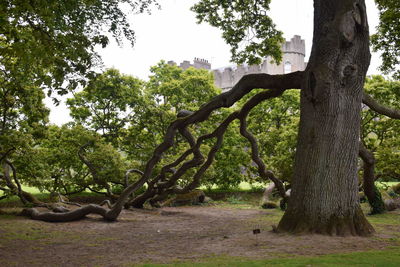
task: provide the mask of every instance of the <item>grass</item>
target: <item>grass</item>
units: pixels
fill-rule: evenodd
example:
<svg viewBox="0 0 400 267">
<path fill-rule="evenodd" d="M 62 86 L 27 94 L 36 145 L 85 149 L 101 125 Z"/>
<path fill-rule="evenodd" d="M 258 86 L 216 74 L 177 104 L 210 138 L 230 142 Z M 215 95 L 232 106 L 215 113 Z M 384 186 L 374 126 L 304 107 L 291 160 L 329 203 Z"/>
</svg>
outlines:
<svg viewBox="0 0 400 267">
<path fill-rule="evenodd" d="M 243 258 L 221 257 L 212 258 L 212 259 L 204 262 L 192 263 L 194 262 L 186 263 L 162 264 L 143 264 L 138 266 L 145 267 L 172 266 L 183 267 L 204 267 L 225 266 L 240 267 L 255 266 L 253 267 L 262 266 L 339 266 L 371 266 L 394 267 L 400 265 L 400 247 L 384 250 L 373 250 L 365 252 L 344 253 L 325 255 L 314 257 L 282 257 L 264 260 L 251 260 Z"/>
</svg>

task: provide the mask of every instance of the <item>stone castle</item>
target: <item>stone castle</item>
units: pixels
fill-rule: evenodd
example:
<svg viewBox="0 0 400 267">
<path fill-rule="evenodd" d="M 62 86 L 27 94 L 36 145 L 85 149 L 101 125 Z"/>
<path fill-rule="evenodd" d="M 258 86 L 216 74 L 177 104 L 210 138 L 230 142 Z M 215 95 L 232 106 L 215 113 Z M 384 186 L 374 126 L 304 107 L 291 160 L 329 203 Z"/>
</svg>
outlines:
<svg viewBox="0 0 400 267">
<path fill-rule="evenodd" d="M 211 70 L 214 72 L 215 85 L 219 87 L 224 91 L 231 89 L 244 75 L 249 74 L 257 73 L 278 74 L 282 74 L 291 72 L 304 70 L 307 64 L 305 61 L 305 41 L 300 36 L 296 35 L 290 41 L 286 41 L 282 46 L 282 63 L 278 65 L 272 62 L 270 57 L 265 58 L 261 65 L 242 65 L 225 67 L 212 70 L 211 68 L 211 64 L 206 60 L 198 58 L 195 58 L 192 65 L 189 61 L 184 61 L 178 66 L 184 70 L 190 67 Z M 168 64 L 172 65 L 176 65 L 175 61 L 168 61 Z"/>
</svg>

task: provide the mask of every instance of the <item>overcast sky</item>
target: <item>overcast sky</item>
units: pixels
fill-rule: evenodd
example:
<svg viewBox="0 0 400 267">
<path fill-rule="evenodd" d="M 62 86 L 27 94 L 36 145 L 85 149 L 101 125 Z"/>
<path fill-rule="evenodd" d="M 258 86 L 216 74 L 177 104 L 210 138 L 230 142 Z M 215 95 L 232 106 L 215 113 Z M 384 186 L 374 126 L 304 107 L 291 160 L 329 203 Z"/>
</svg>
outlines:
<svg viewBox="0 0 400 267">
<path fill-rule="evenodd" d="M 136 35 L 136 42 L 133 48 L 127 45 L 119 48 L 113 41 L 107 48 L 98 51 L 103 59 L 105 68 L 115 67 L 124 73 L 133 75 L 146 80 L 150 73 L 149 68 L 162 60 L 173 60 L 179 64 L 184 60 L 192 61 L 194 57 L 207 59 L 211 63 L 213 68 L 219 68 L 224 66 L 231 65 L 229 48 L 222 39 L 220 31 L 206 24 L 196 24 L 195 14 L 189 10 L 196 0 L 161 0 L 161 10 L 153 10 L 151 15 L 143 14 L 132 16 L 131 23 Z M 312 0 L 272 0 L 270 14 L 279 29 L 284 32 L 284 37 L 288 40 L 295 35 L 300 35 L 306 42 L 306 58 L 309 57 L 312 39 L 313 21 L 313 11 Z M 61 125 L 69 120 L 68 112 L 63 104 L 56 108 L 52 107 L 50 118 L 51 122 Z M 370 30 L 372 34 L 378 22 L 378 14 L 373 0 L 366 0 Z M 368 74 L 378 74 L 377 68 L 379 64 L 379 56 L 374 53 Z"/>
</svg>

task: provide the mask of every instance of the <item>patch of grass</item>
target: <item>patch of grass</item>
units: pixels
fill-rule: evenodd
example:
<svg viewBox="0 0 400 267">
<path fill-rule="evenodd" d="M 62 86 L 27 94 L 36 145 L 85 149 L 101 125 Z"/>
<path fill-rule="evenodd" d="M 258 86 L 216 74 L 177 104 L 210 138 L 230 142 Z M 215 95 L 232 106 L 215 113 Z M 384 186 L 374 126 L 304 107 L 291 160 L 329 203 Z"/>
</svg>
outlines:
<svg viewBox="0 0 400 267">
<path fill-rule="evenodd" d="M 266 214 L 261 215 L 255 218 L 254 221 L 250 221 L 252 222 L 261 224 L 265 224 L 272 225 L 272 224 L 277 225 L 282 217 L 284 212 L 282 210 L 278 209 L 269 209 L 264 211 L 266 211 Z M 268 230 L 271 230 L 269 227 Z"/>
<path fill-rule="evenodd" d="M 374 225 L 378 225 L 382 224 L 387 225 L 399 225 L 400 223 L 400 214 L 391 212 L 385 212 L 387 213 L 372 215 L 367 215 L 367 217 L 368 221 Z"/>
<path fill-rule="evenodd" d="M 227 198 L 227 202 L 231 204 L 246 204 L 245 200 L 244 202 L 241 196 L 239 195 L 232 195 Z"/>
<path fill-rule="evenodd" d="M 34 241 L 38 241 L 41 243 L 55 243 L 61 240 L 68 240 L 68 242 L 73 242 L 73 240 L 81 239 L 81 235 L 74 235 L 73 233 L 62 231 L 57 231 L 53 230 L 48 226 L 40 222 L 30 220 L 26 220 L 25 218 L 16 216 L 8 215 L 0 215 L 0 234 L 2 237 L 0 240 L 0 244 L 3 243 L 12 242 L 15 240 Z"/>
<path fill-rule="evenodd" d="M 278 258 L 263 260 L 251 260 L 244 258 L 234 258 L 225 256 L 213 258 L 210 262 L 189 263 L 159 264 L 143 264 L 138 266 L 146 267 L 169 266 L 185 267 L 198 266 L 204 267 L 225 266 L 245 267 L 246 266 L 327 266 L 374 266 L 391 267 L 400 266 L 400 247 L 384 250 L 373 250 L 364 252 L 344 253 L 310 257 L 289 257 L 282 255 Z"/>
<path fill-rule="evenodd" d="M 48 234 L 44 229 L 40 227 L 36 227 L 22 223 L 16 223 L 14 220 L 12 224 L 6 224 L 2 225 L 1 230 L 5 231 L 4 236 L 3 234 L 3 239 L 8 240 L 38 240 L 46 238 Z"/>
</svg>

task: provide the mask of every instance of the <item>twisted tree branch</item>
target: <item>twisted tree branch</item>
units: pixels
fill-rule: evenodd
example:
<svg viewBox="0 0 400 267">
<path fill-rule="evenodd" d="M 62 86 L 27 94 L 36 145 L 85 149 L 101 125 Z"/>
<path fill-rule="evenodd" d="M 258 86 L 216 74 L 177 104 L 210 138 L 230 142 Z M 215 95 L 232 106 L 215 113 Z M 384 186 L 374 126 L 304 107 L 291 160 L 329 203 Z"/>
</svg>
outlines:
<svg viewBox="0 0 400 267">
<path fill-rule="evenodd" d="M 374 172 L 375 166 L 375 158 L 372 152 L 367 149 L 361 141 L 359 144 L 359 155 L 363 161 L 363 186 L 364 192 L 367 197 L 369 203 L 371 207 L 371 214 L 379 214 L 385 212 L 385 206 L 383 200 L 382 202 L 382 197 L 379 191 L 375 185 L 375 176 Z"/>
<path fill-rule="evenodd" d="M 215 157 L 216 152 L 220 149 L 223 141 L 223 137 L 229 124 L 236 119 L 239 119 L 241 123 L 241 134 L 251 142 L 252 146 L 252 159 L 256 162 L 259 167 L 260 176 L 266 179 L 271 179 L 277 186 L 283 198 L 285 198 L 285 191 L 282 182 L 274 176 L 272 172 L 265 170 L 265 166 L 258 154 L 258 148 L 256 139 L 248 132 L 245 125 L 246 123 L 246 119 L 250 111 L 261 102 L 267 99 L 279 96 L 286 90 L 284 89 L 279 89 L 275 90 L 272 90 L 260 93 L 253 97 L 244 105 L 240 111 L 230 114 L 216 130 L 210 134 L 199 137 L 195 147 L 198 149 L 203 141 L 206 139 L 217 137 L 217 141 L 216 142 L 209 152 L 207 160 L 195 174 L 192 182 L 182 189 L 174 188 L 167 189 L 162 195 L 152 199 L 152 201 L 157 201 L 165 199 L 170 193 L 182 194 L 194 189 L 199 185 L 200 179 L 212 163 Z M 170 187 L 175 184 L 177 179 L 174 176 L 175 180 L 171 178 L 168 182 Z M 185 172 L 188 169 L 184 164 L 181 169 Z"/>
<path fill-rule="evenodd" d="M 250 74 L 243 77 L 241 79 L 231 90 L 221 94 L 212 99 L 211 101 L 189 116 L 179 119 L 171 123 L 164 136 L 164 140 L 155 150 L 151 159 L 147 162 L 144 173 L 141 179 L 126 189 L 128 193 L 131 189 L 133 192 L 138 189 L 148 180 L 151 175 L 155 165 L 159 162 L 163 153 L 173 145 L 173 139 L 178 129 L 182 129 L 191 124 L 201 122 L 207 119 L 213 111 L 222 107 L 229 107 L 241 99 L 245 95 L 255 88 L 268 89 L 290 89 L 301 88 L 304 74 L 304 72 L 297 71 L 287 74 L 279 75 L 257 74 Z"/>
<path fill-rule="evenodd" d="M 88 205 L 73 211 L 60 214 L 52 213 L 40 213 L 34 209 L 26 209 L 25 213 L 35 219 L 50 221 L 69 221 L 79 219 L 90 213 L 95 213 L 100 215 L 107 220 L 116 220 L 125 204 L 128 200 L 130 195 L 145 184 L 150 178 L 156 165 L 160 160 L 163 154 L 173 145 L 176 134 L 192 124 L 204 121 L 209 117 L 212 112 L 222 107 L 229 107 L 238 101 L 245 95 L 255 88 L 266 89 L 271 89 L 269 94 L 279 96 L 285 89 L 292 89 L 301 88 L 304 72 L 294 72 L 289 74 L 279 75 L 257 74 L 250 74 L 243 77 L 231 90 L 213 98 L 210 102 L 203 106 L 197 111 L 182 118 L 179 118 L 170 124 L 167 130 L 162 143 L 154 150 L 153 155 L 147 163 L 142 176 L 138 181 L 125 188 L 110 210 L 105 209 L 97 205 Z M 216 145 L 210 151 L 206 162 L 200 168 L 196 174 L 192 185 L 196 184 L 197 178 L 201 176 L 212 162 L 215 154 L 219 148 L 225 126 L 217 128 L 213 133 L 217 136 L 221 136 Z M 201 164 L 198 158 L 196 162 L 192 161 L 185 162 L 181 167 L 182 173 L 185 168 Z M 179 158 L 183 160 L 192 153 L 196 154 L 195 149 L 196 145 Z M 233 113 L 225 123 L 227 127 L 231 121 L 237 118 L 238 113 Z M 253 108 L 246 103 L 241 112 L 244 114 L 247 109 Z M 177 177 L 181 174 L 179 170 L 171 176 Z M 164 173 L 172 169 L 170 168 L 165 168 Z M 197 144 L 201 143 L 199 137 Z M 208 136 L 203 136 L 204 141 Z M 193 140 L 188 142 L 193 145 Z M 253 97 L 249 102 L 252 102 Z"/>
</svg>

